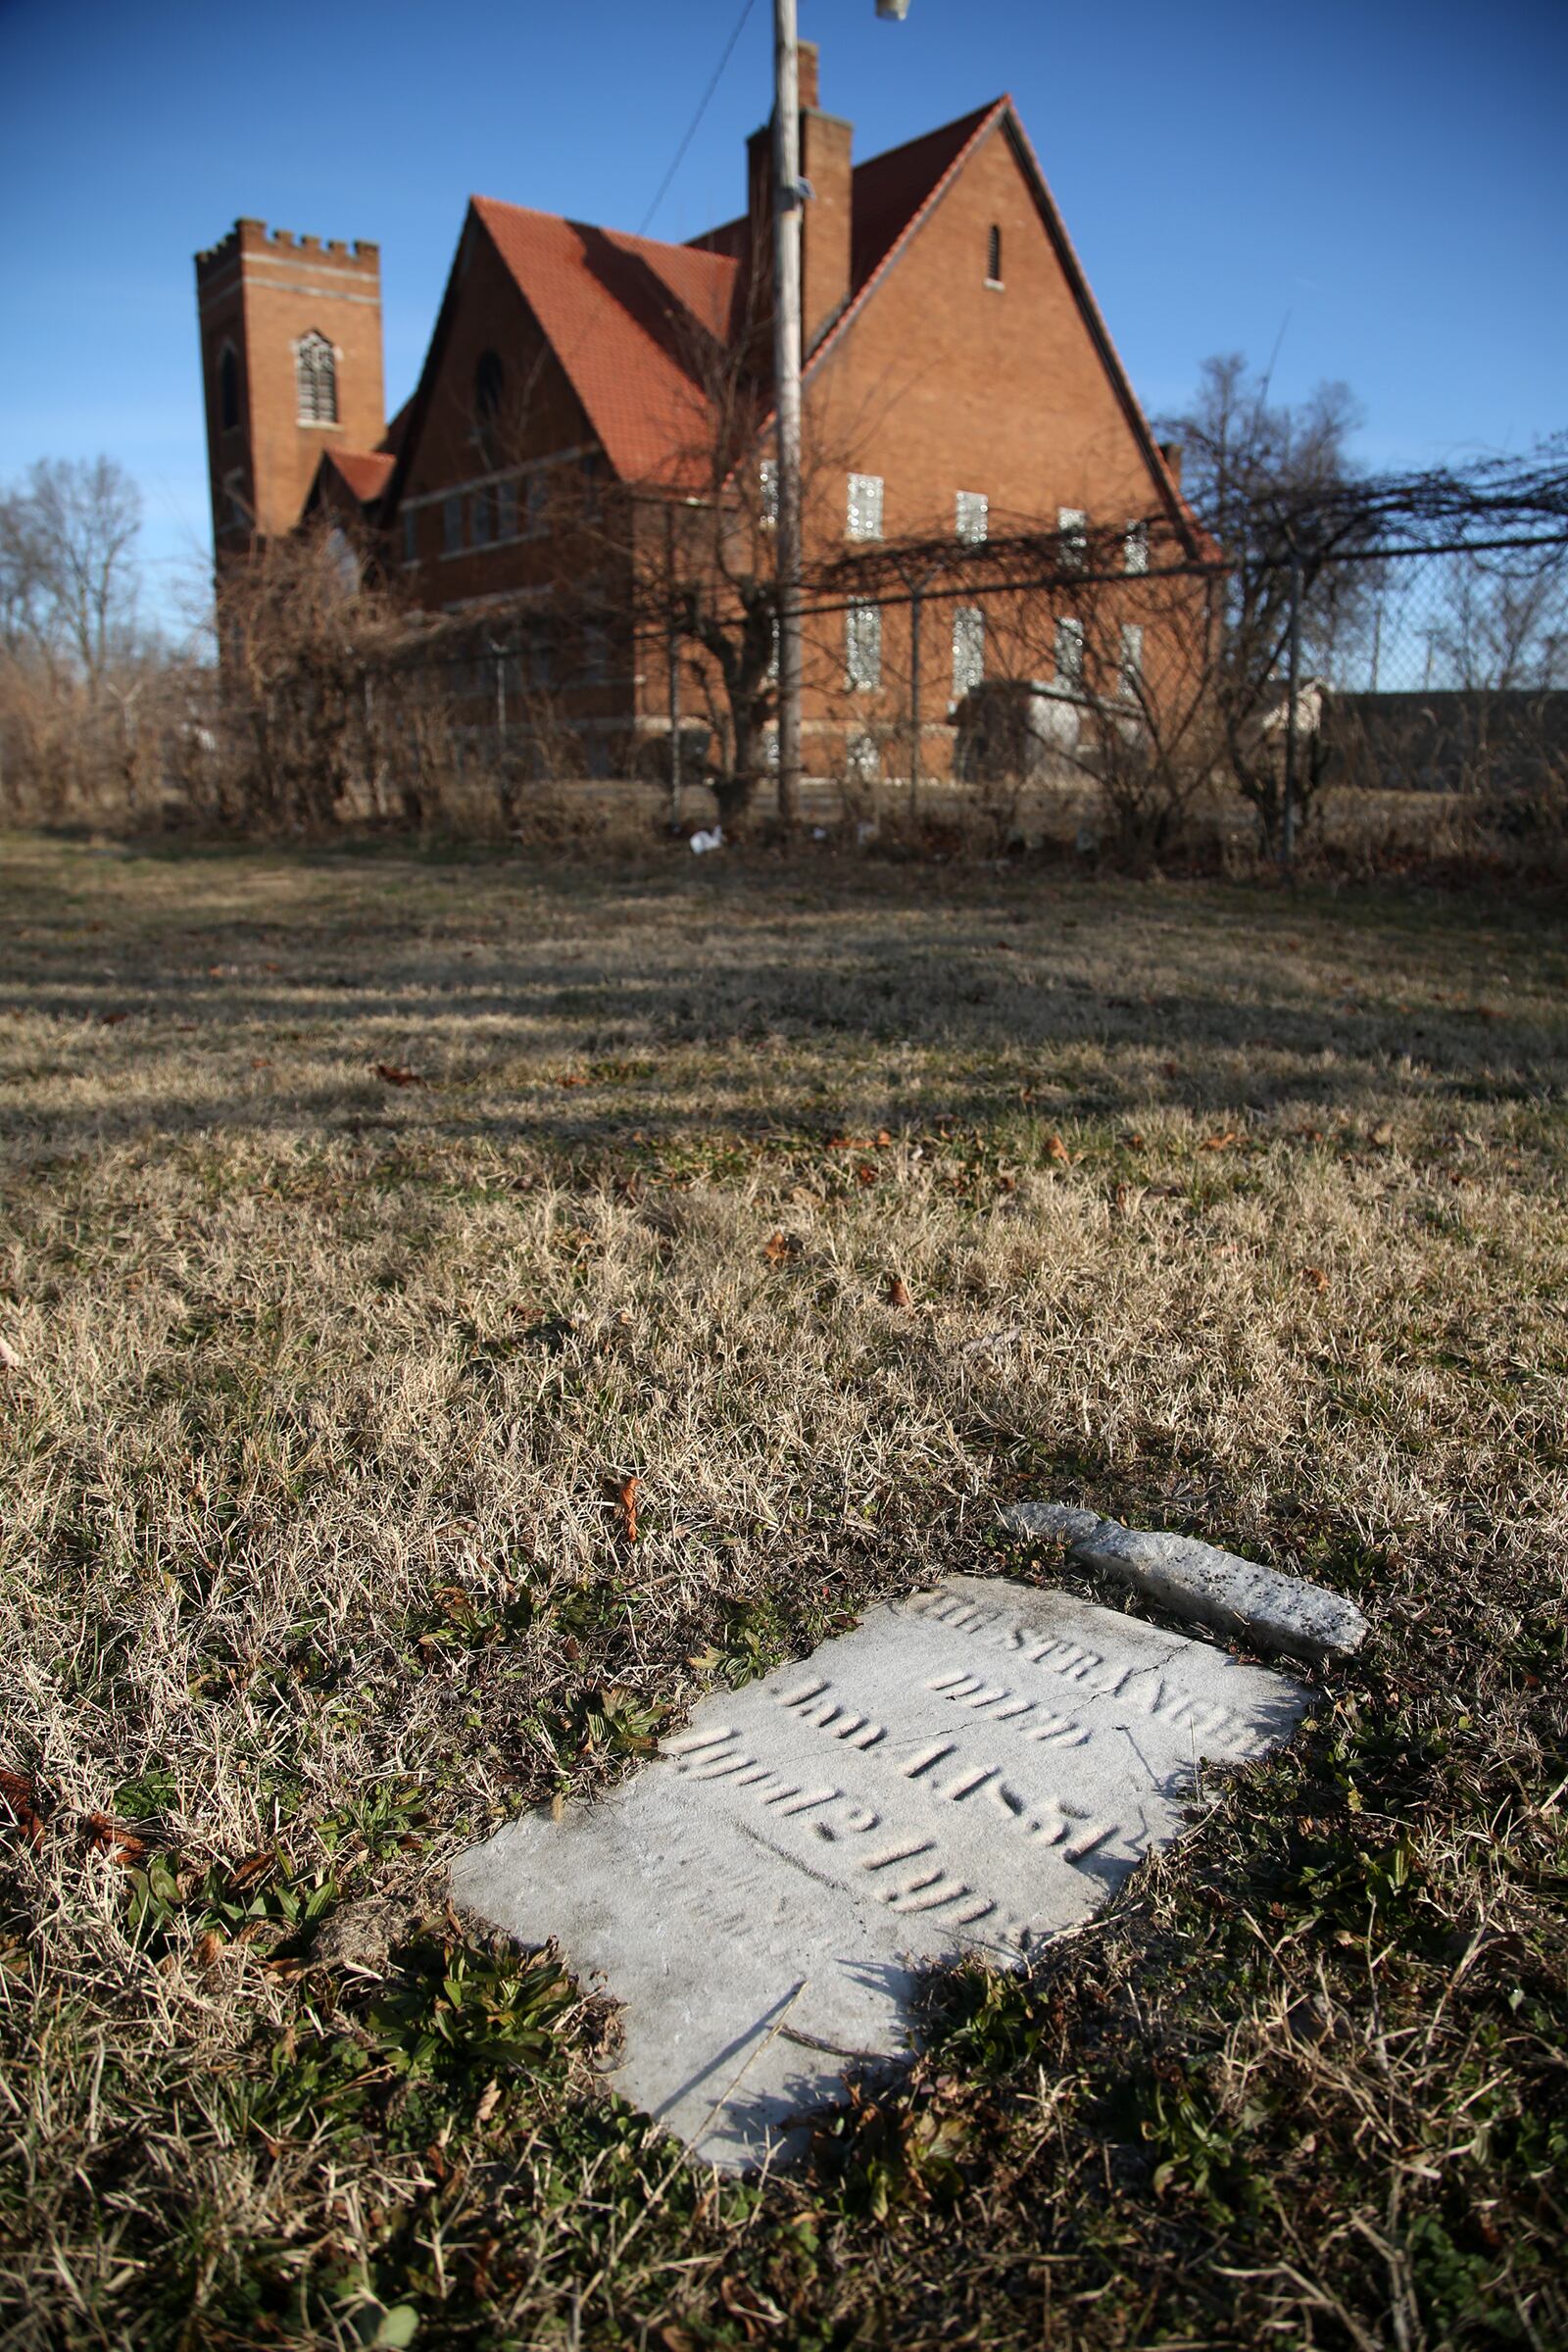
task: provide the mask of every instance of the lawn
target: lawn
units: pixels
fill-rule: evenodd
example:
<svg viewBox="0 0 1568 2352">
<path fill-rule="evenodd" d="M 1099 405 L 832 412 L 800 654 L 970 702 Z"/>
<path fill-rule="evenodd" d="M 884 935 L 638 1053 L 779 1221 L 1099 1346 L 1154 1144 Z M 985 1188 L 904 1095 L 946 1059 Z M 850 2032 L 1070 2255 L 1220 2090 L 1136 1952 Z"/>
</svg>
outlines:
<svg viewBox="0 0 1568 2352">
<path fill-rule="evenodd" d="M 667 857 L 617 869 L 378 853 L 167 852 L 12 836 L 3 846 L 0 1473 L 0 2342 L 7 2346 L 1121 2346 L 1564 2345 L 1568 1819 L 1568 916 L 1542 899 L 1079 882 L 1047 874 Z M 1303 1569 L 1366 1608 L 1374 1636 L 1273 1761 L 1213 1776 L 1181 1844 L 1018 1980 L 969 1969 L 932 1983 L 924 2052 L 903 2088 L 825 2116 L 808 2168 L 758 2186 L 696 2172 L 615 2094 L 613 2001 L 449 1910 L 449 1857 L 519 1807 L 582 1797 L 627 1770 L 715 1683 L 739 1683 L 944 1570 L 1009 1571 L 1127 1604 L 1049 1554 L 1003 1544 L 998 1505 L 1023 1495 L 1080 1501 Z"/>
</svg>

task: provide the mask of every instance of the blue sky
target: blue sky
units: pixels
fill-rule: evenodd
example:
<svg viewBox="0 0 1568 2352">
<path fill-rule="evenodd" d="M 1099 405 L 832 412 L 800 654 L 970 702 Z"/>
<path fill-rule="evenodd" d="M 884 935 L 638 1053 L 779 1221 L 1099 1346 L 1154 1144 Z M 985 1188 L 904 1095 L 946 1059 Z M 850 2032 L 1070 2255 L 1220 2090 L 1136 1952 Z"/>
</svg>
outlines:
<svg viewBox="0 0 1568 2352">
<path fill-rule="evenodd" d="M 1242 349 L 1293 399 L 1326 376 L 1349 382 L 1367 416 L 1358 453 L 1371 465 L 1421 464 L 1479 450 L 1516 450 L 1568 422 L 1568 145 L 1560 125 L 1568 75 L 1568 11 L 1556 0 L 1495 0 L 1486 9 L 1439 0 L 1303 0 L 1289 10 L 1241 0 L 1058 6 L 1055 0 L 912 0 L 903 26 L 876 21 L 871 0 L 800 0 L 802 33 L 821 43 L 824 105 L 855 120 L 857 155 L 867 155 L 1011 90 L 1142 400 L 1155 413 L 1186 398 L 1205 354 Z M 153 602 L 169 611 L 209 551 L 191 258 L 244 213 L 299 232 L 378 240 L 382 253 L 388 400 L 394 408 L 413 386 L 470 190 L 626 228 L 639 228 L 740 13 L 742 0 L 666 0 L 664 5 L 334 0 L 331 7 L 0 0 L 0 482 L 40 455 L 115 455 L 143 485 Z M 755 0 L 731 61 L 651 232 L 679 240 L 741 209 L 743 137 L 766 115 L 770 70 L 770 0 Z"/>
</svg>

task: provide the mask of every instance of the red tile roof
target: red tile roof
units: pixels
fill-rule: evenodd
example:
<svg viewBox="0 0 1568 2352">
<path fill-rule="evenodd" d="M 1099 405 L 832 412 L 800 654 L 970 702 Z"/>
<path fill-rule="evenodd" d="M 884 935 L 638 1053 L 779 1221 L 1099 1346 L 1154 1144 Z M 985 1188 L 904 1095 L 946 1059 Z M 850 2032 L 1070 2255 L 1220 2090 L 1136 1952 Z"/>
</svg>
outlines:
<svg viewBox="0 0 1568 2352">
<path fill-rule="evenodd" d="M 738 265 L 727 257 L 612 231 L 476 196 L 472 208 L 554 349 L 616 474 L 624 480 L 676 482 L 691 472 L 705 437 L 707 411 L 703 382 L 705 353 L 728 346 L 734 322 Z"/>
<path fill-rule="evenodd" d="M 477 196 L 471 206 L 549 340 L 616 473 L 624 480 L 674 481 L 695 473 L 707 430 L 703 353 L 729 344 L 743 314 L 747 221 L 733 221 L 690 244 L 672 245 L 583 224 Z M 858 292 L 996 109 L 994 105 L 857 167 L 853 174 L 854 292 Z"/>
<path fill-rule="evenodd" d="M 323 454 L 323 460 L 337 470 L 358 502 L 364 505 L 379 497 L 389 481 L 396 461 L 391 454 L 356 452 L 340 448 L 328 448 Z"/>
</svg>

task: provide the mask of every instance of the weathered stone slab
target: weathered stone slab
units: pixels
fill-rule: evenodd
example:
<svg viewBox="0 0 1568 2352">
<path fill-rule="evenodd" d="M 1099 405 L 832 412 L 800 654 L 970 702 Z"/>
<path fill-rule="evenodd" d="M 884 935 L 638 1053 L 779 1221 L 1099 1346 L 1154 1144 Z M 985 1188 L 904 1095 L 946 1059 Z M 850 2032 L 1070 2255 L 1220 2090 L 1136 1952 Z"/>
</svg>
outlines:
<svg viewBox="0 0 1568 2352">
<path fill-rule="evenodd" d="M 1014 1535 L 1062 1537 L 1073 1559 L 1132 1584 L 1172 1612 L 1246 1638 L 1257 1648 L 1321 1662 L 1354 1653 L 1367 1634 L 1367 1621 L 1353 1602 L 1306 1580 L 1263 1566 L 1199 1540 L 1167 1532 L 1132 1530 L 1087 1510 L 1045 1502 L 1026 1502 L 1003 1507 L 1003 1522 Z"/>
<path fill-rule="evenodd" d="M 910 1996 L 921 1969 L 975 1950 L 1006 1964 L 1094 1912 L 1146 1854 L 1178 1832 L 1199 1758 L 1250 1759 L 1288 1736 L 1309 1699 L 1303 1687 L 1199 1642 L 1069 1596 L 997 1579 L 953 1578 L 937 1592 L 873 1609 L 857 1630 L 738 1692 L 711 1693 L 657 1759 L 600 1803 L 519 1820 L 460 1859 L 452 1878 L 457 1898 L 531 1946 L 555 1936 L 579 1977 L 599 1976 L 624 2005 L 625 2045 L 615 2086 L 716 2165 L 739 2169 L 791 2153 L 803 2138 L 802 2114 L 838 2097 L 847 2065 L 896 2064 L 906 2050 Z"/>
</svg>

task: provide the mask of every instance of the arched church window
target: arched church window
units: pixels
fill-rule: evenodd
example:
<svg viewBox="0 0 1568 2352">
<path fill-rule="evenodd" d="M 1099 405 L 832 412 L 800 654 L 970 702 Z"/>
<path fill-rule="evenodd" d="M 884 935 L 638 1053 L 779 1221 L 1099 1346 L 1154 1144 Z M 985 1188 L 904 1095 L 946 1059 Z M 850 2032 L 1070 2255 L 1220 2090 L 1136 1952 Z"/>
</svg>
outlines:
<svg viewBox="0 0 1568 2352">
<path fill-rule="evenodd" d="M 308 424 L 332 424 L 339 420 L 334 348 L 318 331 L 311 330 L 295 345 L 298 416 L 300 422 Z"/>
<path fill-rule="evenodd" d="M 237 358 L 232 344 L 224 343 L 220 360 L 220 429 L 225 432 L 235 429 L 239 423 L 239 391 Z"/>
</svg>

